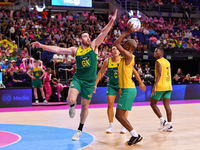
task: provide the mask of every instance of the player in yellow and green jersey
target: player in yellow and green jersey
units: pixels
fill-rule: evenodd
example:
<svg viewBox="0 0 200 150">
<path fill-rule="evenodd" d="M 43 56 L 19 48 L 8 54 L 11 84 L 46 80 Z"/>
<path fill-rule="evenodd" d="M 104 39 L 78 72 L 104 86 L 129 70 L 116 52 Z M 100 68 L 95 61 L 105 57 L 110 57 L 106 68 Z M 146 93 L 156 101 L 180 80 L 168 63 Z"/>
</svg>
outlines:
<svg viewBox="0 0 200 150">
<path fill-rule="evenodd" d="M 125 113 L 128 111 L 131 111 L 133 102 L 136 96 L 137 92 L 135 86 L 135 84 L 132 79 L 132 74 L 133 72 L 135 76 L 139 83 L 140 89 L 141 87 L 144 92 L 146 88 L 137 72 L 134 68 L 135 61 L 135 57 L 133 54 L 134 49 L 137 47 L 136 41 L 132 39 L 128 39 L 125 43 L 123 48 L 121 44 L 125 37 L 129 36 L 130 32 L 131 33 L 137 32 L 136 31 L 132 29 L 132 27 L 130 23 L 128 23 L 127 26 L 127 31 L 122 34 L 115 42 L 116 46 L 120 52 L 123 56 L 120 61 L 119 64 L 118 69 L 119 87 L 121 90 L 121 94 L 118 102 L 116 114 L 116 118 L 130 133 L 132 137 L 131 137 L 129 141 L 125 143 L 127 147 L 128 146 L 131 146 L 139 142 L 143 139 L 133 128 L 130 123 L 125 117 Z"/>
<path fill-rule="evenodd" d="M 88 108 L 92 97 L 95 84 L 97 69 L 98 48 L 100 44 L 101 44 L 112 27 L 116 18 L 117 14 L 117 10 L 116 9 L 115 13 L 112 18 L 109 22 L 101 31 L 101 32 L 97 37 L 97 38 L 92 41 L 91 40 L 89 34 L 85 31 L 81 32 L 79 35 L 79 40 L 81 44 L 79 47 L 75 46 L 67 48 L 63 48 L 55 46 L 49 46 L 41 44 L 38 42 L 34 42 L 32 43 L 33 47 L 37 47 L 42 48 L 45 50 L 57 53 L 66 54 L 74 54 L 76 57 L 76 63 L 77 69 L 73 77 L 68 93 L 67 101 L 70 106 L 69 113 L 69 115 L 72 119 L 75 115 L 75 108 L 77 97 L 80 91 L 82 92 L 80 93 L 81 99 L 81 104 L 80 123 L 77 131 L 73 137 L 72 136 L 72 140 L 79 140 L 80 136 L 81 136 L 83 127 L 85 122 L 88 115 Z"/>
<path fill-rule="evenodd" d="M 167 60 L 163 57 L 164 53 L 164 50 L 161 48 L 156 48 L 154 52 L 154 57 L 157 59 L 155 65 L 155 83 L 152 89 L 151 100 L 151 106 L 154 112 L 158 117 L 160 120 L 160 128 L 159 126 L 158 130 L 168 131 L 169 132 L 173 131 L 172 122 L 171 124 L 172 118 L 172 112 L 170 106 L 170 100 L 172 88 L 171 73 L 171 69 L 169 61 Z M 168 123 L 166 121 L 162 116 L 162 115 L 158 107 L 157 108 L 157 103 L 162 97 L 163 99 L 163 103 L 166 110 Z"/>
<path fill-rule="evenodd" d="M 97 78 L 95 84 L 95 88 L 94 93 L 96 93 L 97 84 L 98 84 L 104 73 L 107 67 L 108 84 L 107 85 L 107 94 L 106 92 L 108 104 L 107 113 L 109 121 L 109 127 L 106 131 L 106 133 L 112 133 L 114 129 L 113 120 L 114 116 L 114 112 L 113 107 L 116 96 L 119 91 L 119 95 L 120 93 L 120 91 L 118 77 L 118 64 L 120 60 L 120 53 L 116 47 L 117 46 L 113 46 L 112 49 L 112 56 L 106 59 L 105 60 L 102 67 L 97 76 Z M 122 128 L 120 132 L 121 134 L 125 134 L 127 131 L 122 125 Z M 126 119 L 128 115 L 128 111 L 125 115 Z"/>
<path fill-rule="evenodd" d="M 32 79 L 32 86 L 34 89 L 35 103 L 37 104 L 39 103 L 37 91 L 37 88 L 39 88 L 41 92 L 41 94 L 43 98 L 43 102 L 46 103 L 47 103 L 45 99 L 45 95 L 44 93 L 42 81 L 41 81 L 44 75 L 45 75 L 45 71 L 44 70 L 40 68 L 39 63 L 38 61 L 35 61 L 34 67 L 31 67 L 29 71 L 27 73 Z M 32 76 L 31 74 L 32 72 Z"/>
</svg>

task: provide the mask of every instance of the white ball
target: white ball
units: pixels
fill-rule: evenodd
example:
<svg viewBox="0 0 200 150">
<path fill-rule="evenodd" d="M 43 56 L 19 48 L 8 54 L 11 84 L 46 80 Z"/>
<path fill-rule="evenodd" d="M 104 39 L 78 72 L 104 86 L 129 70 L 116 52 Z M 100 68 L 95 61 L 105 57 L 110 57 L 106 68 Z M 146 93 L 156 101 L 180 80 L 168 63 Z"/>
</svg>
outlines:
<svg viewBox="0 0 200 150">
<path fill-rule="evenodd" d="M 137 18 L 132 18 L 130 19 L 129 19 L 128 23 L 131 22 L 131 26 L 133 23 L 132 29 L 134 29 L 139 30 L 141 27 L 141 23 L 139 19 Z"/>
</svg>

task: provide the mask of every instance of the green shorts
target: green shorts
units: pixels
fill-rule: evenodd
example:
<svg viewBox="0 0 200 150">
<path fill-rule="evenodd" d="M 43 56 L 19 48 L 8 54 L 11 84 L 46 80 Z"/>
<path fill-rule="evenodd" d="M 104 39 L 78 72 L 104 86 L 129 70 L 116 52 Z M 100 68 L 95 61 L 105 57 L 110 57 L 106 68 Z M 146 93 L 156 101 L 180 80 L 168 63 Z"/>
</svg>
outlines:
<svg viewBox="0 0 200 150">
<path fill-rule="evenodd" d="M 151 98 L 152 98 L 156 100 L 160 100 L 162 96 L 162 98 L 170 99 L 171 97 L 171 92 L 173 91 L 156 91 L 156 95 L 152 95 L 151 93 Z"/>
<path fill-rule="evenodd" d="M 92 98 L 94 88 L 95 84 L 95 81 L 91 83 L 92 82 L 89 82 L 77 79 L 78 78 L 73 78 L 71 84 L 70 83 L 70 88 L 74 88 L 76 89 L 80 92 L 81 90 L 80 96 L 86 99 L 91 100 Z"/>
<path fill-rule="evenodd" d="M 43 86 L 41 79 L 33 79 L 32 82 L 32 87 L 35 88 L 42 88 Z"/>
<path fill-rule="evenodd" d="M 113 86 L 107 85 L 107 90 L 106 95 L 117 95 L 118 90 L 119 92 L 119 86 L 118 88 Z"/>
<path fill-rule="evenodd" d="M 136 96 L 137 92 L 136 88 L 123 88 L 125 89 L 121 89 L 121 93 L 117 106 L 118 109 L 128 110 L 131 111 L 134 100 Z"/>
</svg>

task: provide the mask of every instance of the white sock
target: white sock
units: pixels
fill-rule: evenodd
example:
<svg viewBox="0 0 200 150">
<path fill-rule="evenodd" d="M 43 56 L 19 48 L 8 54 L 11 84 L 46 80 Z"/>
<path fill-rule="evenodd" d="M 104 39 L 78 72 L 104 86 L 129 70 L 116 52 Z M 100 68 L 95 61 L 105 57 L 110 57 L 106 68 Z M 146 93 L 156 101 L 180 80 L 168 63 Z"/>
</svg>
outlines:
<svg viewBox="0 0 200 150">
<path fill-rule="evenodd" d="M 171 126 L 172 126 L 172 122 L 168 122 L 168 125 Z"/>
<path fill-rule="evenodd" d="M 162 117 L 160 118 L 159 118 L 161 122 L 164 122 L 164 118 Z"/>
<path fill-rule="evenodd" d="M 134 137 L 138 137 L 138 136 L 137 132 L 133 129 L 134 130 L 130 131 L 130 134 Z"/>
<path fill-rule="evenodd" d="M 114 124 L 112 123 L 111 122 L 109 126 L 114 127 Z"/>
</svg>

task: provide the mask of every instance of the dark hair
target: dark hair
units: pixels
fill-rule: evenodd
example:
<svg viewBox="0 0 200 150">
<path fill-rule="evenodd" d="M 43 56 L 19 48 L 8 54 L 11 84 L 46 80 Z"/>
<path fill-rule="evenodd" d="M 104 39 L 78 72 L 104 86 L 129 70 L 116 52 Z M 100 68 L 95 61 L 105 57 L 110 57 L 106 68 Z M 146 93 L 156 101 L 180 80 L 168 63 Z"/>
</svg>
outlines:
<svg viewBox="0 0 200 150">
<path fill-rule="evenodd" d="M 82 34 L 85 33 L 89 33 L 86 31 L 81 31 L 79 34 L 79 39 L 83 38 L 82 37 Z"/>
</svg>

